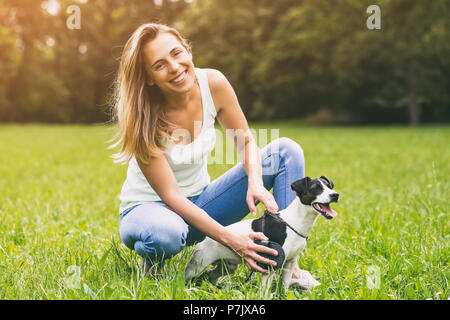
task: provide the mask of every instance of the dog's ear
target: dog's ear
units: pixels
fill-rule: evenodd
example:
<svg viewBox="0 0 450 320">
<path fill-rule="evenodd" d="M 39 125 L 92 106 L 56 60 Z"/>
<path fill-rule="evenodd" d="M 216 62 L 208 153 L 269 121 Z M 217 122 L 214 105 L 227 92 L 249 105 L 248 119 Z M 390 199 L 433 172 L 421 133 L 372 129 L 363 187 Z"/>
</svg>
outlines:
<svg viewBox="0 0 450 320">
<path fill-rule="evenodd" d="M 311 178 L 309 177 L 305 177 L 303 178 L 298 180 L 292 183 L 291 186 L 292 190 L 296 192 L 299 197 L 301 197 L 305 194 L 308 189 L 309 184 L 311 180 Z"/>
<path fill-rule="evenodd" d="M 325 176 L 321 176 L 320 179 L 326 184 L 328 188 L 333 189 L 334 187 L 334 183 L 326 177 Z"/>
</svg>

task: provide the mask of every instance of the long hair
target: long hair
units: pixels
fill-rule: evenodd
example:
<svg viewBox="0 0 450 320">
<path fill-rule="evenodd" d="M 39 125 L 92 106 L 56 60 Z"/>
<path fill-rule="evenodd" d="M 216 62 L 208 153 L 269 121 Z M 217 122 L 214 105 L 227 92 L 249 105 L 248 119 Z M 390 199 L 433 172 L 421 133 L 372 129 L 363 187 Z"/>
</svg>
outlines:
<svg viewBox="0 0 450 320">
<path fill-rule="evenodd" d="M 150 41 L 156 38 L 159 33 L 168 32 L 174 35 L 187 50 L 191 51 L 190 43 L 183 39 L 177 30 L 162 24 L 148 23 L 140 26 L 132 35 L 125 44 L 121 57 L 113 94 L 113 121 L 117 121 L 118 131 L 112 140 L 118 140 L 109 148 L 114 148 L 122 143 L 121 151 L 113 156 L 116 163 L 128 163 L 133 155 L 144 163 L 148 163 L 150 158 L 159 154 L 165 149 L 162 141 L 163 137 L 170 138 L 169 133 L 175 126 L 166 117 L 164 107 L 164 97 L 160 89 L 156 85 L 148 86 L 148 78 L 143 57 L 143 47 Z"/>
</svg>

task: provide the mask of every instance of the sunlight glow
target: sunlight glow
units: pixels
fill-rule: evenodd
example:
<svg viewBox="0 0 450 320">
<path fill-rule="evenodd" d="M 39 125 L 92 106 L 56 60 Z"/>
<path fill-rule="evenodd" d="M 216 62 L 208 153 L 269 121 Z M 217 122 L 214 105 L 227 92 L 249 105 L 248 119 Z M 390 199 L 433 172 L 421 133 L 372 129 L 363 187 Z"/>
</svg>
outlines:
<svg viewBox="0 0 450 320">
<path fill-rule="evenodd" d="M 48 37 L 48 39 L 46 41 L 47 46 L 53 47 L 54 46 L 56 41 L 54 41 L 56 40 L 50 37 Z"/>
<path fill-rule="evenodd" d="M 88 49 L 87 45 L 83 44 L 81 44 L 78 48 L 80 54 L 84 54 L 86 53 Z"/>
<path fill-rule="evenodd" d="M 57 15 L 60 9 L 60 3 L 56 0 L 47 0 L 49 1 L 44 1 L 41 5 L 41 7 L 47 11 L 50 15 Z"/>
</svg>

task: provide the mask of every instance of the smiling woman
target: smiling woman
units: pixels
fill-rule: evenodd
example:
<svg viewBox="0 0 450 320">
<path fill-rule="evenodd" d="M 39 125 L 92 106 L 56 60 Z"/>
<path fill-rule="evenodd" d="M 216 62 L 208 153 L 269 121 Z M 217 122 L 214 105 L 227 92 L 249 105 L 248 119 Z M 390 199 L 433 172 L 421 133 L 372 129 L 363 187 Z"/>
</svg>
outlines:
<svg viewBox="0 0 450 320">
<path fill-rule="evenodd" d="M 125 245 L 143 257 L 145 272 L 152 266 L 159 268 L 163 266 L 164 260 L 178 253 L 186 246 L 201 241 L 207 236 L 230 248 L 238 255 L 242 257 L 250 269 L 268 273 L 256 263 L 271 264 L 272 261 L 257 253 L 278 254 L 275 250 L 255 243 L 255 239 L 268 240 L 264 233 L 232 234 L 223 227 L 243 219 L 250 211 L 256 216 L 255 203 L 262 202 L 267 209 L 274 212 L 287 207 L 296 197 L 289 187 L 290 183 L 304 177 L 304 162 L 302 150 L 298 144 L 287 138 L 277 139 L 259 151 L 233 89 L 227 79 L 220 71 L 195 67 L 190 45 L 176 30 L 164 25 L 151 23 L 140 26 L 126 43 L 122 56 L 116 83 L 115 114 L 119 130 L 116 145 L 123 144 L 115 159 L 128 163 L 127 176 L 120 195 L 120 235 Z M 207 157 L 214 148 L 215 136 L 207 134 L 213 132 L 216 118 L 226 132 L 238 133 L 234 141 L 242 162 L 211 183 L 207 165 Z M 188 133 L 188 141 L 171 139 L 180 128 Z M 269 172 L 262 171 L 262 167 L 274 169 Z M 273 187 L 273 195 L 268 191 Z"/>
<path fill-rule="evenodd" d="M 161 137 L 171 138 L 169 133 L 176 127 L 168 118 L 163 105 L 165 99 L 163 90 L 158 85 L 164 84 L 163 77 L 168 75 L 163 75 L 163 71 L 167 72 L 167 68 L 163 68 L 165 56 L 159 53 L 156 46 L 151 44 L 157 41 L 162 45 L 166 45 L 160 38 L 170 41 L 169 33 L 172 37 L 172 42 L 166 44 L 181 47 L 186 51 L 190 50 L 189 45 L 176 30 L 163 25 L 147 24 L 138 28 L 126 44 L 123 52 L 116 87 L 115 115 L 119 126 L 119 132 L 121 139 L 117 144 L 123 142 L 122 148 L 116 159 L 121 162 L 128 162 L 134 154 L 144 162 L 148 161 L 149 157 L 158 155 L 163 147 Z M 170 47 L 169 56 L 175 48 Z M 150 61 L 146 58 L 150 53 Z M 154 74 L 151 79 L 149 74 Z M 160 32 L 161 36 L 157 37 Z"/>
</svg>

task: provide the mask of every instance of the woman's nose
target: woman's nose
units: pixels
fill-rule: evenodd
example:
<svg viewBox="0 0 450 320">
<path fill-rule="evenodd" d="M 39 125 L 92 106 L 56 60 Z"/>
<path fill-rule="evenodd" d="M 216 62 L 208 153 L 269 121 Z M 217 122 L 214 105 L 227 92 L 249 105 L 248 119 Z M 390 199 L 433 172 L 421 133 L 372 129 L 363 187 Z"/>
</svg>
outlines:
<svg viewBox="0 0 450 320">
<path fill-rule="evenodd" d="M 174 60 L 170 60 L 169 63 L 169 71 L 173 73 L 175 73 L 179 70 L 180 64 L 179 65 L 178 61 Z"/>
</svg>

